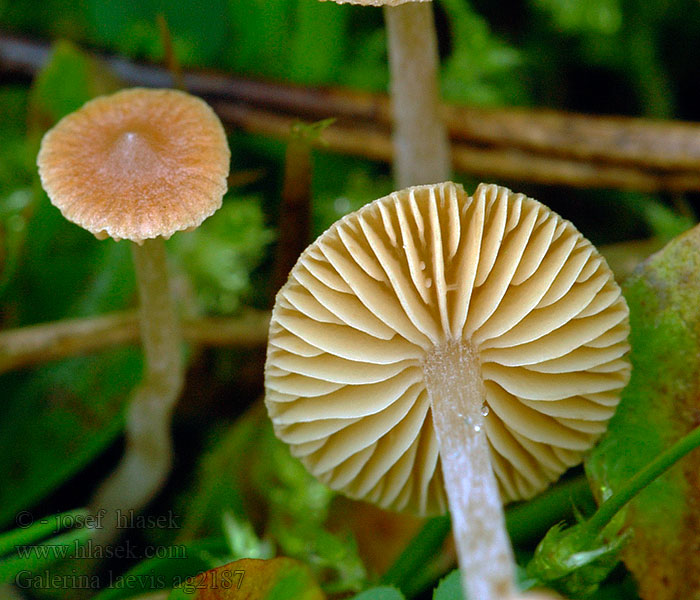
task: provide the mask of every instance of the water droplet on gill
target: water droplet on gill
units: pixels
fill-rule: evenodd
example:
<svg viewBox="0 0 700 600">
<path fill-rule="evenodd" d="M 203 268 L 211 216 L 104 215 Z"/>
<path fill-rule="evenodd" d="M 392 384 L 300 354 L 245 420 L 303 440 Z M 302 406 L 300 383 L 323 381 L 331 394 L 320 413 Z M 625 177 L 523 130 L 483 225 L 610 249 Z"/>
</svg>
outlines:
<svg viewBox="0 0 700 600">
<path fill-rule="evenodd" d="M 473 422 L 473 420 L 471 416 L 467 416 L 464 420 L 467 425 L 471 426 Z"/>
<path fill-rule="evenodd" d="M 490 409 L 488 405 L 484 404 L 481 409 L 481 415 L 485 417 L 489 415 L 490 411 Z"/>
<path fill-rule="evenodd" d="M 427 278 L 425 282 L 425 286 L 426 288 L 430 288 L 432 285 L 432 280 L 431 278 Z"/>
<path fill-rule="evenodd" d="M 420 270 L 424 270 L 426 269 L 426 265 L 425 262 L 421 261 L 419 264 L 419 266 Z"/>
<path fill-rule="evenodd" d="M 477 424 L 476 423 L 473 427 L 474 432 L 478 432 L 477 433 L 481 431 L 481 425 Z"/>
</svg>

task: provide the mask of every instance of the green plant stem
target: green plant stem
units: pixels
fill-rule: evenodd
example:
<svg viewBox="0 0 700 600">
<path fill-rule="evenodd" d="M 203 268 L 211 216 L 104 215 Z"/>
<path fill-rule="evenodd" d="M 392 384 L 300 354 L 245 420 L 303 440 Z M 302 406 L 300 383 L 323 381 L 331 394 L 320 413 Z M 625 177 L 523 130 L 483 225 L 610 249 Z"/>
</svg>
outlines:
<svg viewBox="0 0 700 600">
<path fill-rule="evenodd" d="M 615 493 L 603 502 L 591 518 L 586 522 L 586 526 L 594 531 L 601 531 L 608 524 L 621 508 L 643 489 L 688 453 L 700 445 L 700 427 L 697 427 L 663 452 L 633 476 Z"/>
<path fill-rule="evenodd" d="M 19 523 L 20 527 L 0 535 L 0 556 L 4 556 L 14 552 L 16 546 L 23 545 L 28 545 L 50 534 L 55 534 L 58 530 L 66 528 L 73 524 L 85 519 L 90 513 L 85 509 L 77 509 L 62 513 L 50 515 L 32 524 L 28 527 L 24 527 Z"/>
<path fill-rule="evenodd" d="M 33 551 L 30 547 L 27 555 L 22 555 L 17 552 L 0 560 L 0 584 L 15 582 L 23 574 L 30 576 L 38 573 L 64 557 L 58 552 L 51 552 L 52 549 L 64 548 L 66 552 L 65 558 L 72 556 L 75 550 L 87 542 L 94 534 L 96 530 L 87 528 L 79 528 L 49 539 L 43 544 L 49 552 Z M 41 547 L 42 543 L 34 546 Z"/>
<path fill-rule="evenodd" d="M 436 554 L 444 542 L 451 529 L 451 524 L 449 515 L 429 519 L 414 537 L 391 567 L 381 578 L 382 584 L 393 585 L 404 592 L 408 583 L 415 578 L 418 572 L 422 570 L 425 566 Z"/>
<path fill-rule="evenodd" d="M 595 509 L 595 503 L 588 483 L 585 476 L 581 475 L 551 487 L 541 494 L 529 501 L 516 504 L 508 508 L 505 513 L 506 525 L 511 541 L 514 546 L 537 542 L 544 536 L 551 526 L 562 521 L 570 521 L 574 515 L 573 506 L 579 507 L 584 513 L 591 514 L 584 508 L 589 506 Z"/>
</svg>

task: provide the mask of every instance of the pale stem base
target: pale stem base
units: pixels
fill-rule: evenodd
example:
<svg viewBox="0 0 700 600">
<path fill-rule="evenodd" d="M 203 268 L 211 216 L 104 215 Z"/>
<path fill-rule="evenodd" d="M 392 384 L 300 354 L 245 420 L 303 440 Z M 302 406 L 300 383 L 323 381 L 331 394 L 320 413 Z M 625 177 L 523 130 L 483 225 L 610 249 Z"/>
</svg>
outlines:
<svg viewBox="0 0 700 600">
<path fill-rule="evenodd" d="M 432 415 L 440 449 L 440 455 L 465 596 L 475 600 L 504 600 L 517 597 L 514 582 L 515 571 L 513 554 L 506 531 L 502 503 L 494 473 L 490 463 L 490 452 L 485 431 L 483 409 L 485 398 L 479 358 L 476 352 L 468 343 L 453 341 L 435 349 L 426 357 L 423 367 L 431 404 Z"/>
<path fill-rule="evenodd" d="M 394 174 L 398 188 L 448 181 L 451 176 L 450 147 L 446 127 L 440 115 L 438 76 L 439 60 L 432 2 L 410 2 L 402 5 L 383 7 L 387 29 L 391 79 L 391 96 L 394 121 Z"/>
<path fill-rule="evenodd" d="M 169 283 L 164 240 L 160 238 L 144 241 L 142 247 L 132 243 L 133 255 L 140 295 L 140 329 L 145 361 L 144 380 L 134 391 L 127 409 L 126 422 L 126 448 L 122 461 L 98 490 L 91 503 L 91 509 L 103 515 L 101 529 L 95 534 L 103 542 L 115 537 L 118 516 L 142 509 L 162 486 L 170 470 L 172 461 L 171 418 L 174 406 L 181 392 L 184 376 L 182 353 L 182 336 Z"/>
</svg>

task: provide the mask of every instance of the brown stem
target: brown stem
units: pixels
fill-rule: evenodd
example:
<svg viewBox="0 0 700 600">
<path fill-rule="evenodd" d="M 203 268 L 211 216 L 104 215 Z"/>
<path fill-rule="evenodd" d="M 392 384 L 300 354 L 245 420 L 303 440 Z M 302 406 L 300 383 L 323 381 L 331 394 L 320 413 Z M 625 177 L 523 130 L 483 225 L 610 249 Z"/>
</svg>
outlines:
<svg viewBox="0 0 700 600">
<path fill-rule="evenodd" d="M 162 42 L 166 67 L 173 79 L 174 87 L 182 91 L 187 91 L 182 72 L 181 66 L 173 45 L 172 40 L 171 32 L 164 14 L 159 13 L 156 18 L 160 33 Z"/>
<path fill-rule="evenodd" d="M 440 450 L 440 457 L 452 522 L 465 597 L 483 600 L 507 600 L 515 597 L 514 560 L 506 530 L 501 498 L 490 461 L 490 451 L 484 427 L 485 398 L 479 358 L 474 348 L 467 342 L 451 341 L 435 349 L 424 359 L 423 368 L 436 432 Z"/>
<path fill-rule="evenodd" d="M 450 147 L 446 128 L 440 113 L 438 82 L 438 69 L 439 63 L 432 2 L 410 2 L 397 6 L 384 6 L 384 13 L 387 29 L 391 79 L 391 99 L 393 114 L 394 167 L 396 184 L 399 189 L 421 184 L 437 183 L 449 180 L 451 174 Z"/>
<path fill-rule="evenodd" d="M 284 180 L 278 222 L 278 236 L 276 253 L 271 281 L 271 306 L 274 302 L 274 296 L 287 280 L 289 273 L 300 255 L 309 243 L 312 169 L 311 154 L 314 137 L 303 132 L 301 124 L 297 129 L 297 133 L 291 135 L 286 150 Z"/>
</svg>

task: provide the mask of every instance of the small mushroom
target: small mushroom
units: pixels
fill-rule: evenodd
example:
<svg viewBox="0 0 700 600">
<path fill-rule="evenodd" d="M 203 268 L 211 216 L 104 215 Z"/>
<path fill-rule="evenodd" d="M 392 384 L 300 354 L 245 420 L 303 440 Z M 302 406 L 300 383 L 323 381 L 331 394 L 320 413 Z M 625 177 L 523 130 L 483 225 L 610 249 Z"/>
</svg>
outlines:
<svg viewBox="0 0 700 600">
<path fill-rule="evenodd" d="M 93 504 L 106 510 L 108 520 L 114 518 L 115 509 L 139 509 L 158 490 L 170 469 L 171 447 L 169 428 L 170 416 L 183 382 L 182 339 L 168 279 L 164 240 L 175 232 L 196 227 L 221 206 L 229 169 L 230 155 L 224 130 L 214 112 L 200 99 L 179 91 L 134 88 L 94 99 L 63 119 L 44 136 L 37 160 L 41 182 L 51 201 L 67 219 L 88 230 L 99 239 L 131 240 L 141 304 L 141 334 L 146 360 L 146 373 L 142 384 L 135 392 L 128 409 L 126 429 L 127 447 L 123 461 L 97 494 Z"/>
<path fill-rule="evenodd" d="M 44 136 L 37 160 L 42 184 L 52 202 L 66 218 L 94 234 L 98 238 L 128 239 L 142 245 L 144 240 L 158 237 L 168 239 L 174 232 L 196 227 L 219 208 L 225 191 L 230 158 L 225 132 L 218 118 L 208 105 L 200 99 L 177 90 L 133 88 L 91 100 L 80 109 L 64 118 Z"/>
<path fill-rule="evenodd" d="M 394 124 L 394 173 L 397 186 L 403 188 L 411 185 L 435 183 L 447 180 L 451 175 L 451 158 L 447 130 L 440 113 L 438 74 L 439 70 L 438 46 L 431 0 L 333 0 L 340 4 L 347 3 L 363 5 L 383 6 L 388 38 L 388 48 L 391 77 L 391 96 Z"/>
<path fill-rule="evenodd" d="M 378 200 L 337 222 L 303 253 L 276 299 L 272 317 L 265 375 L 267 408 L 277 434 L 318 479 L 353 498 L 371 501 L 385 508 L 432 516 L 450 509 L 466 595 L 481 600 L 515 598 L 513 559 L 504 524 L 502 503 L 535 496 L 577 462 L 605 430 L 629 376 L 627 305 L 602 256 L 572 225 L 535 200 L 494 185 L 480 185 L 472 198 L 453 182 L 409 188 Z"/>
</svg>

